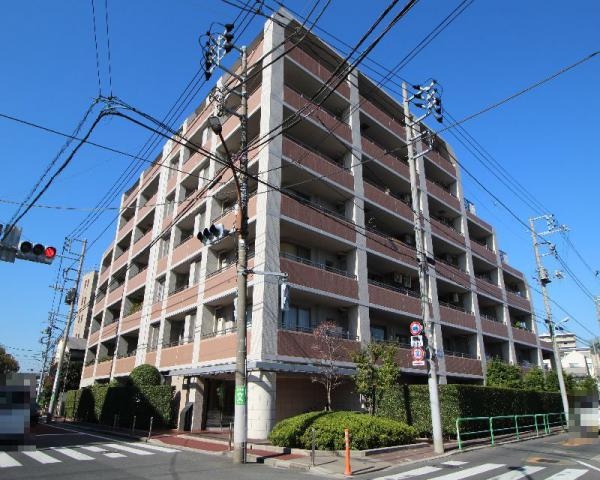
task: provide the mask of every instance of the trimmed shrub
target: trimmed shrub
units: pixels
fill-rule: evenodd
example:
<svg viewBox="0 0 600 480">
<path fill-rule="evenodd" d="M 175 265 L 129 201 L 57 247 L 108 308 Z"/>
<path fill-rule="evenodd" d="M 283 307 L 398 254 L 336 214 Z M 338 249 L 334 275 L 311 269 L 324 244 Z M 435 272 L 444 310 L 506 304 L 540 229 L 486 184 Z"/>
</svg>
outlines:
<svg viewBox="0 0 600 480">
<path fill-rule="evenodd" d="M 143 364 L 134 368 L 128 377 L 133 385 L 138 387 L 145 386 L 157 386 L 161 384 L 161 380 L 162 378 L 157 368 L 151 365 L 147 364 Z"/>
<path fill-rule="evenodd" d="M 298 448 L 300 445 L 300 438 L 306 430 L 314 421 L 318 417 L 326 414 L 328 412 L 322 411 L 317 412 L 310 412 L 285 419 L 277 423 L 270 433 L 268 437 L 272 444 L 278 446 L 285 446 L 293 448 Z"/>
<path fill-rule="evenodd" d="M 344 428 L 350 428 L 351 448 L 360 450 L 379 447 L 411 443 L 416 437 L 416 429 L 396 420 L 372 416 L 367 414 L 350 412 L 326 412 L 313 412 L 292 417 L 279 422 L 274 428 L 269 438 L 274 445 L 296 448 L 310 449 L 312 444 L 312 429 L 315 428 L 316 445 L 318 449 L 339 450 L 344 448 Z"/>
<path fill-rule="evenodd" d="M 443 430 L 445 437 L 454 436 L 456 429 L 455 424 L 456 418 L 461 417 L 495 416 L 506 415 L 561 412 L 562 408 L 560 395 L 555 393 L 501 388 L 496 388 L 470 385 L 451 384 L 439 386 L 439 391 Z M 421 436 L 431 436 L 431 421 L 428 389 L 428 385 L 402 385 L 392 391 L 387 392 L 380 405 L 379 415 L 405 422 L 415 427 Z M 482 425 L 472 424 L 473 430 L 481 429 Z"/>
</svg>

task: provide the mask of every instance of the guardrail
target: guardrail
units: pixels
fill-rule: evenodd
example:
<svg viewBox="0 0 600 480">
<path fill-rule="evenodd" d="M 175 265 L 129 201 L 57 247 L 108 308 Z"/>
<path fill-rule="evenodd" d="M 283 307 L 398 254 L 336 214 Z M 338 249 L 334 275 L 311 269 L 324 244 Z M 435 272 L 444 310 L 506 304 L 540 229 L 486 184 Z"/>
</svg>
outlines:
<svg viewBox="0 0 600 480">
<path fill-rule="evenodd" d="M 564 429 L 566 428 L 566 417 L 563 411 L 558 413 L 511 415 L 488 417 L 460 417 L 456 419 L 456 429 L 458 446 L 459 450 L 463 449 L 464 436 L 476 436 L 482 434 L 487 434 L 481 437 L 490 437 L 491 446 L 494 446 L 496 438 L 500 434 L 513 433 L 518 441 L 522 433 L 535 431 L 536 437 L 540 437 L 540 430 L 549 435 L 551 428 L 559 426 Z M 461 425 L 471 423 L 477 425 L 478 422 L 485 425 L 485 429 L 470 431 L 461 431 Z M 500 420 L 501 425 L 497 425 Z M 526 419 L 530 419 L 528 423 Z"/>
</svg>

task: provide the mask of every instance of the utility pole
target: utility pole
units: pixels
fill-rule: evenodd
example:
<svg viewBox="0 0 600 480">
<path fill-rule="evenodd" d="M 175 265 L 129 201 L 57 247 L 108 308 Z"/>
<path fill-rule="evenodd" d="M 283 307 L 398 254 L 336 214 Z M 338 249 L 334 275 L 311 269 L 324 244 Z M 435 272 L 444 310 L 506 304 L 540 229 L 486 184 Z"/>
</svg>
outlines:
<svg viewBox="0 0 600 480">
<path fill-rule="evenodd" d="M 425 247 L 425 233 L 422 220 L 423 214 L 422 209 L 423 193 L 419 186 L 419 181 L 417 165 L 417 159 L 422 153 L 417 156 L 415 152 L 414 143 L 419 138 L 415 138 L 414 126 L 429 114 L 433 106 L 434 95 L 431 96 L 432 105 L 427 108 L 428 112 L 422 118 L 412 121 L 409 105 L 410 101 L 407 85 L 403 83 L 402 89 L 408 153 L 408 159 L 410 171 L 412 206 L 414 213 L 414 223 L 415 239 L 417 255 L 422 313 L 423 322 L 428 354 L 428 380 L 434 451 L 438 453 L 443 453 L 444 449 L 438 387 L 437 364 L 434 341 L 433 319 L 431 318 L 430 303 L 430 265 L 427 258 Z"/>
<path fill-rule="evenodd" d="M 59 391 L 60 383 L 59 379 L 62 371 L 62 365 L 63 363 L 70 330 L 75 311 L 77 294 L 81 277 L 87 242 L 86 240 L 82 240 L 82 245 L 81 252 L 79 256 L 79 262 L 77 270 L 75 285 L 75 296 L 71 302 L 63 334 L 62 342 L 60 347 L 57 367 L 55 375 L 51 397 L 48 411 L 48 415 L 50 419 L 52 418 L 56 404 Z"/>
<path fill-rule="evenodd" d="M 225 112 L 236 115 L 240 121 L 240 142 L 239 167 L 236 167 L 222 134 L 222 127 L 217 117 L 210 117 L 209 122 L 214 133 L 218 134 L 228 157 L 228 161 L 236 184 L 238 207 L 236 222 L 236 232 L 237 248 L 236 351 L 234 409 L 234 439 L 233 462 L 238 464 L 246 462 L 247 438 L 247 330 L 246 325 L 247 283 L 248 189 L 247 169 L 248 165 L 247 142 L 248 105 L 247 90 L 247 50 L 245 46 L 238 48 L 232 42 L 234 24 L 224 24 L 225 31 L 218 35 L 207 34 L 208 39 L 204 45 L 205 75 L 208 80 L 214 68 L 219 67 L 239 82 L 240 92 L 226 87 L 217 90 L 213 97 L 216 102 L 219 115 Z M 233 49 L 237 49 L 241 57 L 241 70 L 240 75 L 230 71 L 221 64 L 222 58 Z M 231 92 L 240 96 L 240 113 L 227 110 L 226 103 L 227 97 Z"/>
<path fill-rule="evenodd" d="M 546 235 L 562 230 L 566 227 L 556 226 L 553 215 L 545 215 L 540 217 L 531 217 L 529 221 L 536 263 L 538 281 L 541 287 L 546 315 L 546 322 L 552 342 L 554 357 L 554 366 L 556 370 L 558 379 L 565 417 L 568 425 L 569 415 L 569 408 L 567 394 L 563 374 L 561 358 L 556 340 L 554 324 L 552 320 L 552 312 L 549 298 L 547 290 L 547 284 L 551 282 L 551 278 L 542 263 L 542 256 L 539 250 L 538 236 Z M 537 233 L 535 229 L 535 221 L 544 219 L 547 222 L 548 230 L 543 232 Z M 550 254 L 554 254 L 554 246 L 550 244 Z"/>
</svg>

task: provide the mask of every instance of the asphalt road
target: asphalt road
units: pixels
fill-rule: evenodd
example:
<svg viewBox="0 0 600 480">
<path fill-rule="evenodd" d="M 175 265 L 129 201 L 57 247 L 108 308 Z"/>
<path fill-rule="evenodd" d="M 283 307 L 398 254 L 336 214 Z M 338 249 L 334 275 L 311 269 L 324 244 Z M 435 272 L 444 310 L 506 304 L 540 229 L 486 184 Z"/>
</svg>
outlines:
<svg viewBox="0 0 600 480">
<path fill-rule="evenodd" d="M 28 450 L 0 452 L 0 480 L 44 480 L 51 479 L 70 480 L 166 479 L 183 480 L 191 479 L 230 480 L 256 479 L 261 480 L 289 479 L 293 480 L 310 478 L 305 474 L 275 469 L 259 464 L 249 464 L 242 466 L 234 466 L 229 458 L 182 450 L 174 447 L 134 442 L 122 438 L 68 430 L 59 425 L 40 425 L 34 438 L 35 446 Z"/>
<path fill-rule="evenodd" d="M 533 440 L 490 447 L 398 468 L 393 468 L 367 477 L 374 480 L 402 480 L 406 479 L 423 480 L 538 480 L 600 480 L 600 444 L 597 438 L 592 441 L 584 441 L 580 439 L 570 439 L 566 433 Z"/>
</svg>

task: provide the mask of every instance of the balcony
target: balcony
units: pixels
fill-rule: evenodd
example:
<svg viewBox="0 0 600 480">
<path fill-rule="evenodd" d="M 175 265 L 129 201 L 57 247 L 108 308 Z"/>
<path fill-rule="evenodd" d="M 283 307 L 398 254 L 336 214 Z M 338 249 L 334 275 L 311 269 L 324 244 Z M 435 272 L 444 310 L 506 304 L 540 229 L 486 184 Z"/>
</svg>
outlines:
<svg viewBox="0 0 600 480">
<path fill-rule="evenodd" d="M 131 219 L 130 219 L 119 229 L 117 239 L 118 237 L 118 241 L 122 239 L 126 234 L 130 233 L 133 228 L 135 222 L 135 218 L 133 215 Z"/>
<path fill-rule="evenodd" d="M 152 321 L 160 317 L 162 313 L 162 306 L 163 302 L 162 299 L 154 302 L 151 306 L 151 311 L 150 315 Z"/>
<path fill-rule="evenodd" d="M 143 206 L 141 206 L 138 212 L 138 222 L 139 222 L 146 218 L 155 208 L 155 207 L 157 196 L 155 193 L 150 199 L 145 202 Z"/>
<path fill-rule="evenodd" d="M 519 293 L 514 292 L 507 290 L 507 300 L 510 306 L 529 312 L 531 311 L 531 306 L 530 301 Z"/>
<path fill-rule="evenodd" d="M 500 301 L 503 301 L 502 290 L 499 286 L 494 284 L 488 279 L 484 277 L 477 277 L 475 281 L 477 288 L 478 293 L 482 293 L 483 294 L 494 298 Z"/>
<path fill-rule="evenodd" d="M 491 234 L 493 233 L 493 229 L 491 225 L 483 220 L 475 214 L 471 212 L 467 209 L 467 218 L 485 230 L 486 230 Z"/>
<path fill-rule="evenodd" d="M 142 314 L 142 310 L 141 309 L 136 312 L 130 314 L 125 317 L 121 320 L 121 327 L 120 334 L 125 333 L 129 331 L 134 330 L 140 327 Z"/>
<path fill-rule="evenodd" d="M 470 288 L 470 278 L 468 273 L 463 270 L 459 267 L 450 263 L 444 261 L 436 257 L 436 266 L 435 268 L 438 275 L 448 280 L 465 288 Z"/>
<path fill-rule="evenodd" d="M 90 378 L 93 376 L 94 368 L 94 363 L 90 364 L 92 365 L 85 366 L 83 367 L 82 372 L 82 378 Z"/>
<path fill-rule="evenodd" d="M 156 267 L 156 275 L 158 276 L 165 272 L 167 267 L 168 258 L 168 254 L 165 254 L 165 255 L 157 260 Z"/>
<path fill-rule="evenodd" d="M 368 279 L 369 297 L 369 301 L 371 305 L 384 307 L 390 309 L 409 313 L 417 316 L 421 316 L 421 301 L 419 297 L 419 293 L 413 291 Z"/>
<path fill-rule="evenodd" d="M 110 306 L 117 302 L 121 300 L 123 295 L 124 289 L 124 284 L 121 284 L 121 285 L 117 287 L 113 290 L 107 294 L 107 306 Z"/>
<path fill-rule="evenodd" d="M 100 329 L 99 329 L 94 332 L 89 334 L 88 341 L 88 346 L 90 346 L 90 347 L 96 344 L 98 341 L 100 337 Z"/>
<path fill-rule="evenodd" d="M 423 372 L 427 372 L 427 366 L 412 366 L 412 351 L 410 346 L 396 342 L 389 342 L 390 344 L 398 347 L 395 359 L 398 366 L 402 369 L 419 370 Z"/>
<path fill-rule="evenodd" d="M 311 119 L 314 123 L 320 127 L 324 126 L 326 130 L 332 132 L 337 136 L 351 144 L 351 133 L 349 125 L 342 120 L 334 116 L 315 104 L 308 98 L 297 92 L 285 84 L 284 89 L 284 102 L 295 110 L 299 110 L 304 108 L 305 113 L 302 117 Z"/>
<path fill-rule="evenodd" d="M 116 321 L 112 323 L 103 327 L 101 337 L 102 341 L 103 341 L 107 339 L 112 338 L 117 334 L 119 323 L 120 322 Z"/>
<path fill-rule="evenodd" d="M 377 162 L 387 167 L 388 169 L 410 181 L 410 172 L 408 164 L 397 157 L 393 153 L 389 153 L 381 147 L 363 135 L 361 139 L 362 149 L 363 152 Z"/>
<path fill-rule="evenodd" d="M 512 330 L 513 340 L 516 342 L 524 343 L 532 346 L 536 346 L 536 338 L 537 340 L 536 334 L 532 331 L 512 326 Z"/>
<path fill-rule="evenodd" d="M 113 262 L 112 272 L 116 272 L 127 264 L 128 259 L 129 255 L 129 247 L 128 249 L 124 251 L 120 254 L 116 256 Z"/>
<path fill-rule="evenodd" d="M 520 271 L 509 265 L 503 261 L 502 266 L 503 270 L 517 278 L 522 279 L 523 279 L 523 273 Z"/>
<path fill-rule="evenodd" d="M 306 259 L 284 254 L 280 254 L 280 270 L 288 274 L 288 281 L 293 284 L 300 285 L 312 290 L 320 292 L 327 292 L 337 295 L 349 298 L 356 299 L 358 295 L 358 285 L 355 276 L 345 271 L 329 267 L 323 264 L 319 264 Z"/>
<path fill-rule="evenodd" d="M 456 172 L 455 167 L 451 162 L 451 161 L 443 157 L 436 151 L 432 151 L 427 153 L 425 157 L 432 163 L 439 167 L 446 172 L 453 176 L 456 176 Z"/>
<path fill-rule="evenodd" d="M 93 317 L 97 316 L 104 308 L 105 298 L 106 294 L 100 294 L 95 298 L 92 313 Z"/>
<path fill-rule="evenodd" d="M 110 270 L 109 266 L 105 266 L 107 267 L 102 267 L 98 280 L 98 285 L 102 286 L 107 280 L 110 273 Z"/>
<path fill-rule="evenodd" d="M 309 359 L 314 359 L 320 357 L 314 348 L 315 340 L 314 336 L 311 332 L 295 331 L 280 329 L 277 334 L 277 353 L 281 356 Z M 340 338 L 343 348 L 341 354 L 341 360 L 348 361 L 352 361 L 352 354 L 360 350 L 360 342 L 353 338 L 349 339 Z"/>
<path fill-rule="evenodd" d="M 441 321 L 453 325 L 474 330 L 476 330 L 476 324 L 475 317 L 472 313 L 468 312 L 462 307 L 450 304 L 440 301 L 439 304 Z"/>
<path fill-rule="evenodd" d="M 504 338 L 508 338 L 508 332 L 506 324 L 486 316 L 480 313 L 481 320 L 482 330 L 484 334 L 489 334 L 495 336 Z"/>
<path fill-rule="evenodd" d="M 465 240 L 463 235 L 452 226 L 432 216 L 430 222 L 433 233 L 439 237 L 443 239 L 459 245 L 464 248 Z"/>
<path fill-rule="evenodd" d="M 132 247 L 133 251 L 133 258 L 134 258 L 143 251 L 149 246 L 152 240 L 152 230 L 150 230 L 136 241 Z"/>
<path fill-rule="evenodd" d="M 356 232 L 349 220 L 346 220 L 337 213 L 327 211 L 309 202 L 302 202 L 298 199 L 290 197 L 284 194 L 281 198 L 281 215 L 294 220 L 302 225 L 307 225 L 318 231 L 325 232 L 345 239 L 355 244 L 356 238 Z"/>
<path fill-rule="evenodd" d="M 287 52 L 287 57 L 306 69 L 322 81 L 328 81 L 332 75 L 332 71 L 325 67 L 316 59 L 290 41 L 286 41 L 285 48 Z M 339 86 L 336 91 L 346 98 L 349 98 L 350 92 L 348 84 L 346 82 L 342 82 Z"/>
<path fill-rule="evenodd" d="M 232 114 L 224 120 L 222 129 L 222 133 L 223 137 L 227 139 L 240 125 L 240 121 L 238 116 Z M 256 88 L 253 92 L 249 92 L 248 103 L 248 111 L 250 116 L 260 106 L 261 96 L 261 88 Z"/>
<path fill-rule="evenodd" d="M 395 214 L 400 216 L 408 222 L 412 224 L 414 220 L 414 215 L 410 206 L 409 206 L 401 200 L 390 193 L 386 193 L 385 191 L 365 180 L 364 183 L 364 191 L 366 199 L 373 203 L 382 207 Z"/>
<path fill-rule="evenodd" d="M 495 266 L 497 264 L 496 253 L 490 249 L 485 245 L 483 245 L 476 240 L 472 238 L 470 243 L 472 252 Z"/>
<path fill-rule="evenodd" d="M 190 287 L 187 286 L 178 290 L 171 292 L 167 299 L 166 313 L 169 315 L 175 312 L 194 308 L 198 302 L 198 284 Z"/>
<path fill-rule="evenodd" d="M 193 348 L 193 342 L 187 344 L 165 347 L 163 347 L 161 351 L 160 366 L 163 367 L 176 366 L 189 364 L 192 362 Z"/>
<path fill-rule="evenodd" d="M 144 173 L 144 182 L 147 186 L 159 173 L 162 165 L 162 159 L 160 154 L 153 163 Z"/>
<path fill-rule="evenodd" d="M 408 265 L 416 267 L 416 250 L 411 246 L 396 239 L 390 237 L 373 229 L 368 229 L 366 232 L 366 243 L 367 249 L 380 253 Z"/>
<path fill-rule="evenodd" d="M 111 374 L 112 363 L 113 365 L 112 359 L 108 359 L 101 362 L 97 364 L 96 369 L 96 377 L 107 376 Z"/>
<path fill-rule="evenodd" d="M 445 203 L 447 205 L 454 209 L 457 213 L 461 211 L 460 200 L 455 196 L 443 187 L 436 183 L 426 178 L 427 189 L 429 194 Z"/>
<path fill-rule="evenodd" d="M 127 292 L 129 293 L 133 292 L 142 287 L 145 286 L 146 281 L 147 277 L 147 267 L 146 267 L 128 280 L 127 287 Z"/>
<path fill-rule="evenodd" d="M 354 190 L 354 179 L 350 172 L 340 165 L 318 153 L 292 140 L 288 137 L 283 137 L 283 155 L 294 163 L 301 165 L 315 173 L 316 175 L 324 177 L 328 180 L 337 183 L 350 190 Z"/>
<path fill-rule="evenodd" d="M 405 139 L 406 137 L 405 127 L 403 126 L 404 120 L 403 118 L 396 119 L 391 117 L 386 113 L 375 106 L 372 102 L 361 96 L 360 99 L 360 106 L 361 110 L 382 126 L 392 132 L 400 138 Z"/>
<path fill-rule="evenodd" d="M 136 357 L 134 352 L 132 356 L 121 358 L 117 358 L 115 362 L 114 375 L 123 375 L 128 374 L 134 369 L 135 365 Z"/>
<path fill-rule="evenodd" d="M 458 356 L 450 354 L 445 354 L 445 359 L 446 371 L 450 374 L 461 374 L 479 376 L 483 375 L 482 365 L 480 360 L 466 356 Z"/>
<path fill-rule="evenodd" d="M 237 263 L 233 263 L 210 273 L 206 275 L 205 283 L 204 298 L 207 299 L 219 294 L 226 292 L 237 287 Z M 248 270 L 254 267 L 254 258 L 248 258 Z M 248 275 L 248 283 L 253 278 L 252 275 Z"/>
<path fill-rule="evenodd" d="M 178 264 L 191 256 L 201 251 L 202 245 L 201 241 L 196 238 L 193 234 L 182 240 L 174 249 L 172 259 L 172 265 L 178 265 Z"/>
<path fill-rule="evenodd" d="M 201 338 L 200 344 L 199 359 L 200 362 L 208 362 L 218 360 L 231 359 L 236 357 L 237 337 L 235 328 L 229 331 L 212 333 L 205 335 Z M 250 349 L 251 343 L 251 331 L 247 330 L 247 342 L 248 349 Z"/>
</svg>

